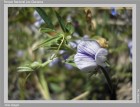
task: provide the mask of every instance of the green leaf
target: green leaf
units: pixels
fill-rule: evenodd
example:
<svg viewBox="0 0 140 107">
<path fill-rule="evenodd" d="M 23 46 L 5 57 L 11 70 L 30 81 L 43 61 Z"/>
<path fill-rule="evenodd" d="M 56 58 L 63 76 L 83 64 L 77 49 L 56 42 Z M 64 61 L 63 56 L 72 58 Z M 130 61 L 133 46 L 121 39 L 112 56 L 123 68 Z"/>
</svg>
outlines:
<svg viewBox="0 0 140 107">
<path fill-rule="evenodd" d="M 70 33 L 71 35 L 74 31 L 74 28 L 72 24 L 70 23 L 69 22 L 66 26 L 66 31 Z"/>
<path fill-rule="evenodd" d="M 60 92 L 64 89 L 62 88 L 57 84 L 53 83 L 50 83 L 50 87 L 53 91 L 58 92 Z"/>
<path fill-rule="evenodd" d="M 29 72 L 34 71 L 32 68 L 28 67 L 18 67 L 18 72 Z"/>
<path fill-rule="evenodd" d="M 49 28 L 53 29 L 54 27 L 50 18 L 49 17 L 42 8 L 38 7 L 35 8 L 36 10 L 45 22 L 48 26 L 48 28 Z"/>
<path fill-rule="evenodd" d="M 44 40 L 37 45 L 33 50 L 35 50 L 41 47 L 51 47 L 52 44 L 59 44 L 59 39 L 61 42 L 62 36 L 63 35 L 59 35 L 51 38 L 46 38 L 48 39 Z"/>
<path fill-rule="evenodd" d="M 45 33 L 55 32 L 55 30 L 48 28 L 40 28 L 40 32 Z"/>
<path fill-rule="evenodd" d="M 57 18 L 61 27 L 64 32 L 66 32 L 66 29 L 64 21 L 60 15 L 55 11 Z"/>
</svg>

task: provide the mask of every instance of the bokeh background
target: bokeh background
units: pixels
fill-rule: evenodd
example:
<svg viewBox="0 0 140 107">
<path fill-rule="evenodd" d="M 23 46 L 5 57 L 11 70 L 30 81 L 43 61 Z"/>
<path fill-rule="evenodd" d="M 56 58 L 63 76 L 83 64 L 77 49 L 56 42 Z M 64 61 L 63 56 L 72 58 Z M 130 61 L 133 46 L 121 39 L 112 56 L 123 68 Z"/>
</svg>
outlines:
<svg viewBox="0 0 140 107">
<path fill-rule="evenodd" d="M 83 73 L 76 68 L 62 62 L 60 57 L 44 68 L 39 70 L 38 72 L 32 73 L 29 77 L 28 72 L 21 73 L 17 72 L 17 67 L 29 63 L 36 61 L 44 62 L 52 55 L 54 51 L 48 50 L 45 48 L 41 48 L 34 52 L 32 51 L 32 47 L 40 40 L 47 38 L 47 34 L 39 32 L 39 27 L 48 27 L 34 9 L 36 8 L 26 7 L 9 7 L 8 10 L 8 100 L 40 100 L 47 99 L 44 89 L 49 92 L 49 99 L 54 100 L 70 100 L 84 93 L 86 93 L 82 99 L 87 100 L 111 100 L 112 97 L 104 76 L 102 73 L 98 73 L 89 78 L 88 78 L 87 74 Z M 115 91 L 115 100 L 132 100 L 132 8 L 126 7 L 100 7 L 96 8 L 84 7 L 73 8 L 68 7 L 64 8 L 48 8 L 44 7 L 45 12 L 49 15 L 55 26 L 55 31 L 62 32 L 54 11 L 56 10 L 65 22 L 71 22 L 74 27 L 74 32 L 72 36 L 73 41 L 69 42 L 76 50 L 77 42 L 75 42 L 83 38 L 92 38 L 98 36 L 106 38 L 109 44 L 108 51 L 109 49 L 108 61 L 112 70 L 109 72 Z M 64 57 L 68 57 L 68 54 L 64 54 L 63 58 Z M 60 51 L 61 55 L 65 51 Z M 23 87 L 25 79 L 27 81 Z M 53 35 L 52 33 L 49 35 Z"/>
</svg>

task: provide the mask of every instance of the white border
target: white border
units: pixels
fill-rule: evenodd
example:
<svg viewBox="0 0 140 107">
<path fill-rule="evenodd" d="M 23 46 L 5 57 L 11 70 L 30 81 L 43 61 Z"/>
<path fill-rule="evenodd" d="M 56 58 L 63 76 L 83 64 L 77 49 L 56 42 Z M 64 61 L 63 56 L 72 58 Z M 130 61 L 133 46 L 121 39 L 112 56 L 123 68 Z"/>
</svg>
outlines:
<svg viewBox="0 0 140 107">
<path fill-rule="evenodd" d="M 4 103 L 136 103 L 136 4 L 4 4 L 4 37 Z M 133 86 L 132 93 L 132 100 L 8 100 L 8 7 L 132 7 L 132 26 L 132 32 L 133 52 L 133 56 L 132 63 L 133 61 L 132 72 L 133 70 L 132 77 L 132 88 Z"/>
</svg>

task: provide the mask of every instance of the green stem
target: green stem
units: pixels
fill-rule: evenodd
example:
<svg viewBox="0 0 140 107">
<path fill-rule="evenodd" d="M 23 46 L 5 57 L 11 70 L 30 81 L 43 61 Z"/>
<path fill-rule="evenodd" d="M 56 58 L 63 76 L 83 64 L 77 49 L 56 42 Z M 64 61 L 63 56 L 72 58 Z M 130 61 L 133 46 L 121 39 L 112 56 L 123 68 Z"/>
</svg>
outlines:
<svg viewBox="0 0 140 107">
<path fill-rule="evenodd" d="M 89 95 L 90 92 L 88 91 L 85 92 L 72 99 L 73 100 L 79 100 L 84 98 Z"/>
<path fill-rule="evenodd" d="M 47 81 L 46 80 L 44 76 L 44 73 L 42 72 L 40 72 L 39 76 L 40 82 L 42 86 L 42 87 L 44 90 L 47 97 L 47 99 L 51 99 L 49 90 Z"/>
<path fill-rule="evenodd" d="M 40 66 L 43 67 L 44 67 L 50 63 L 53 59 L 49 60 L 45 62 Z"/>
<path fill-rule="evenodd" d="M 20 89 L 19 87 L 20 93 L 20 100 L 24 100 L 25 98 L 25 88 L 23 84 L 24 79 L 23 78 L 19 78 L 18 85 L 19 83 Z"/>
<path fill-rule="evenodd" d="M 65 37 L 64 38 L 65 35 L 63 33 L 62 37 L 63 36 L 61 43 L 59 45 L 58 49 L 57 49 L 55 54 L 51 59 L 51 60 L 56 57 L 56 53 L 57 55 L 64 41 Z"/>
<path fill-rule="evenodd" d="M 40 83 L 36 74 L 33 75 L 34 79 L 34 80 L 36 84 L 36 86 L 39 91 L 44 99 L 49 100 L 50 98 L 51 97 L 47 95 L 44 89 Z"/>
</svg>

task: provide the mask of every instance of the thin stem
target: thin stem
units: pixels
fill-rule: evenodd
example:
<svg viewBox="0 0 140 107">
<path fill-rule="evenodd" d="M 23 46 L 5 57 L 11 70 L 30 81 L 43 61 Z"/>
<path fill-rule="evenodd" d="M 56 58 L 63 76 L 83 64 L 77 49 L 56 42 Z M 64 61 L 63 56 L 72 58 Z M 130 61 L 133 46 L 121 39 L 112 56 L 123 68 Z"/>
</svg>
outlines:
<svg viewBox="0 0 140 107">
<path fill-rule="evenodd" d="M 44 67 L 50 63 L 53 59 L 49 60 L 45 62 L 40 66 L 43 67 Z"/>
<path fill-rule="evenodd" d="M 46 93 L 43 88 L 39 82 L 37 75 L 34 74 L 34 80 L 36 84 L 36 86 L 40 92 L 43 98 L 49 100 L 50 98 L 50 96 L 46 95 Z"/>
<path fill-rule="evenodd" d="M 65 38 L 63 34 L 63 37 L 61 43 L 59 45 L 58 49 L 57 49 L 55 54 L 51 59 L 51 60 L 57 56 L 55 55 L 59 53 L 58 52 L 60 49 L 63 43 Z"/>
<path fill-rule="evenodd" d="M 40 82 L 41 84 L 43 89 L 44 89 L 46 95 L 46 97 L 47 95 L 50 100 L 50 94 L 47 81 L 45 79 L 43 72 L 39 72 L 39 76 Z"/>
<path fill-rule="evenodd" d="M 25 84 L 27 80 L 31 74 L 31 71 L 26 77 L 24 81 L 23 85 L 25 88 Z"/>
<path fill-rule="evenodd" d="M 87 91 L 74 98 L 71 100 L 79 100 L 84 98 L 89 95 L 89 93 L 91 92 Z"/>
<path fill-rule="evenodd" d="M 107 71 L 105 68 L 100 66 L 104 75 L 105 75 L 109 88 L 111 92 L 112 94 L 113 92 L 113 86 L 111 80 Z"/>
<path fill-rule="evenodd" d="M 19 86 L 20 94 L 20 100 L 24 100 L 25 98 L 25 93 L 24 95 L 25 91 L 25 88 L 23 84 L 24 79 L 23 78 L 19 78 L 19 79 L 18 83 L 20 87 Z"/>
</svg>

